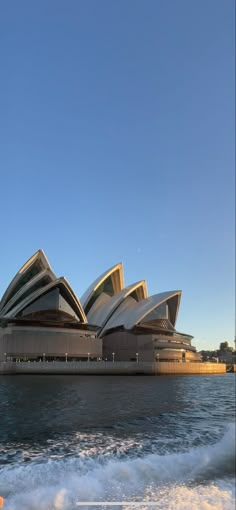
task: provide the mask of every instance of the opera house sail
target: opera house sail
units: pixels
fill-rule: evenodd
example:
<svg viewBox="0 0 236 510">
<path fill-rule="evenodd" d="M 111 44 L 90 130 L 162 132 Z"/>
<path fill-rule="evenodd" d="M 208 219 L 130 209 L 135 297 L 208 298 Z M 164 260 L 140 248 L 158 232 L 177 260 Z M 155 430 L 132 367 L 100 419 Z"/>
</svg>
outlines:
<svg viewBox="0 0 236 510">
<path fill-rule="evenodd" d="M 56 276 L 51 267 L 46 256 L 42 250 L 38 250 L 19 270 L 4 293 L 0 302 L 0 361 L 74 361 L 113 360 L 115 351 L 116 361 L 134 361 L 138 354 L 140 361 L 200 361 L 200 357 L 191 343 L 192 336 L 179 332 L 175 329 L 181 298 L 181 290 L 170 291 L 148 296 L 146 282 L 142 280 L 125 287 L 122 262 L 117 264 L 106 271 L 92 283 L 79 300 L 66 278 Z"/>
</svg>

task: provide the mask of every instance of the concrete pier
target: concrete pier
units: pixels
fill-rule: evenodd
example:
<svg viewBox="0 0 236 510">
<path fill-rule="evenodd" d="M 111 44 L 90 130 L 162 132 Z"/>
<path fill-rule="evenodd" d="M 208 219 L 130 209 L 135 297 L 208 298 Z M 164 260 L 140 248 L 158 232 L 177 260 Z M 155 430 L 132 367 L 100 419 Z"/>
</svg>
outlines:
<svg viewBox="0 0 236 510">
<path fill-rule="evenodd" d="M 15 374 L 53 374 L 104 375 L 175 375 L 180 374 L 184 375 L 203 374 L 226 374 L 226 364 L 222 363 L 186 362 L 187 363 L 167 362 L 119 362 L 103 361 L 93 362 L 89 361 L 85 362 L 17 362 L 6 361 L 8 362 L 0 362 L 0 375 Z"/>
</svg>

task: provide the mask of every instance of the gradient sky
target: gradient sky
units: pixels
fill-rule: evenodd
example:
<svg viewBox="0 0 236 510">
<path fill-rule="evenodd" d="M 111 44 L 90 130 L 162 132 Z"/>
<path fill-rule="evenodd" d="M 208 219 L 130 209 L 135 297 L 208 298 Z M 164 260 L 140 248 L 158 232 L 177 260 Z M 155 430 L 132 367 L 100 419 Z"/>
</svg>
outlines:
<svg viewBox="0 0 236 510">
<path fill-rule="evenodd" d="M 46 0 L 34 1 L 2 0 L 0 7 L 0 210 L 1 217 L 0 242 L 0 296 L 21 265 L 40 247 L 44 250 L 58 276 L 65 275 L 79 296 L 98 275 L 117 262 L 123 261 L 126 285 L 145 278 L 150 294 L 167 290 L 182 289 L 183 293 L 177 329 L 195 336 L 194 343 L 198 349 L 218 347 L 220 341 L 227 340 L 233 345 L 234 333 L 234 33 L 234 0 Z"/>
</svg>

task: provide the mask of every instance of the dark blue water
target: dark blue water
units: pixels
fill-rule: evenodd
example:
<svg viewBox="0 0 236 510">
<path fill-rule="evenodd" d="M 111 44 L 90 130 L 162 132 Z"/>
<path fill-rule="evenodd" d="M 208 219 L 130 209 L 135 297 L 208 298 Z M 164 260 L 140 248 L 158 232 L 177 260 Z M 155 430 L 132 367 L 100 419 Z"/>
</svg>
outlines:
<svg viewBox="0 0 236 510">
<path fill-rule="evenodd" d="M 149 506 L 144 503 L 136 508 L 206 510 L 226 510 L 235 508 L 235 374 L 228 374 L 223 376 L 118 377 L 100 376 L 1 376 L 0 383 L 1 419 L 0 424 L 0 493 L 5 499 L 4 510 L 74 510 L 78 508 L 110 508 L 103 506 L 78 506 L 78 502 L 91 501 L 155 502 Z M 135 508 L 121 503 L 115 508 Z"/>
</svg>

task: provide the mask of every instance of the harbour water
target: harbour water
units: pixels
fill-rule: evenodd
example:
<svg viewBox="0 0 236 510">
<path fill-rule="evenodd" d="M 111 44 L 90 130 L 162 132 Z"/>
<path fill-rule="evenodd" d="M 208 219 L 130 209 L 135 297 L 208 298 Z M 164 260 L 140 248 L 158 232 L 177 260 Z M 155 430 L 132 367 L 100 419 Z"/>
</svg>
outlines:
<svg viewBox="0 0 236 510">
<path fill-rule="evenodd" d="M 233 510 L 235 506 L 235 374 L 218 376 L 68 376 L 28 376 L 5 376 L 0 378 L 0 493 L 5 499 L 4 510 L 75 510 L 79 508 L 103 509 L 107 508 L 128 509 L 135 508 L 131 503 L 136 501 L 142 503 L 137 508 L 159 510 Z M 106 502 L 125 502 L 114 507 L 102 505 L 89 506 L 80 502 Z"/>
</svg>

